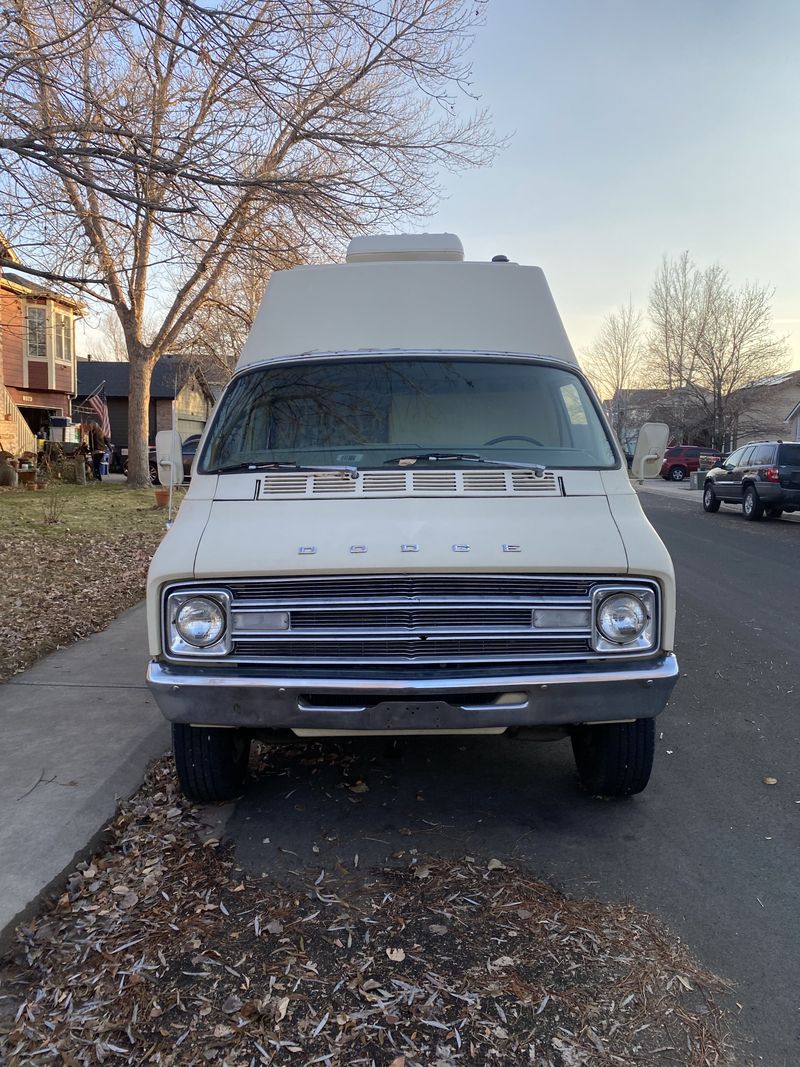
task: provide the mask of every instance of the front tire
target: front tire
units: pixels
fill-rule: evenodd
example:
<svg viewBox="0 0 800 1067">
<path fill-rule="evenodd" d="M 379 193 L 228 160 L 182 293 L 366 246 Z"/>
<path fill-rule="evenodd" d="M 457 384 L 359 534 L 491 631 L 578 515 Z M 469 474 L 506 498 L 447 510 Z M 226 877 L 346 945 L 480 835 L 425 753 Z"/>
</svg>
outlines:
<svg viewBox="0 0 800 1067">
<path fill-rule="evenodd" d="M 760 520 L 763 516 L 764 512 L 764 504 L 758 497 L 757 493 L 754 487 L 751 485 L 745 489 L 742 506 L 745 518 L 752 521 Z"/>
<path fill-rule="evenodd" d="M 706 483 L 703 495 L 703 508 L 705 512 L 711 513 L 715 513 L 719 511 L 721 502 L 717 499 L 715 491 L 712 483 Z"/>
<path fill-rule="evenodd" d="M 652 771 L 654 751 L 654 719 L 640 719 L 630 723 L 616 723 L 576 726 L 571 733 L 572 746 L 580 783 L 585 790 L 594 796 L 611 797 L 628 797 L 643 791 L 647 785 Z"/>
<path fill-rule="evenodd" d="M 250 739 L 247 733 L 235 729 L 204 727 L 195 727 L 183 724 L 172 724 L 173 753 L 181 790 L 188 799 L 202 803 L 229 801 L 242 794 L 246 780 L 250 748 Z"/>
<path fill-rule="evenodd" d="M 687 468 L 680 466 L 673 466 L 669 471 L 669 479 L 673 481 L 679 482 L 684 480 L 688 472 Z"/>
</svg>

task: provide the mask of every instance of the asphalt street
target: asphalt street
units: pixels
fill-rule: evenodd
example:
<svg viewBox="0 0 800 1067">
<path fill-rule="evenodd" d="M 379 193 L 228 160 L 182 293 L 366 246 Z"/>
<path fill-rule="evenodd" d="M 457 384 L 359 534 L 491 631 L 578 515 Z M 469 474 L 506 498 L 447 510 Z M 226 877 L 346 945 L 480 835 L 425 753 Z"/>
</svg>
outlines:
<svg viewBox="0 0 800 1067">
<path fill-rule="evenodd" d="M 465 855 L 506 860 L 575 894 L 630 901 L 661 916 L 707 966 L 734 982 L 740 1031 L 756 1061 L 772 1067 L 796 1067 L 800 1062 L 800 666 L 800 523 L 783 521 L 748 522 L 733 508 L 705 516 L 697 493 L 683 498 L 648 491 L 641 496 L 646 512 L 673 554 L 679 585 L 678 651 L 682 676 L 667 712 L 658 720 L 656 767 L 646 793 L 622 802 L 593 801 L 577 792 L 569 743 L 513 742 L 502 737 L 409 739 L 395 746 L 379 740 L 273 750 L 270 767 L 229 814 L 227 832 L 236 841 L 238 860 L 246 869 L 292 880 L 294 871 L 361 872 L 391 862 L 407 863 L 416 855 Z M 362 779 L 369 791 L 354 793 L 349 786 Z"/>
</svg>

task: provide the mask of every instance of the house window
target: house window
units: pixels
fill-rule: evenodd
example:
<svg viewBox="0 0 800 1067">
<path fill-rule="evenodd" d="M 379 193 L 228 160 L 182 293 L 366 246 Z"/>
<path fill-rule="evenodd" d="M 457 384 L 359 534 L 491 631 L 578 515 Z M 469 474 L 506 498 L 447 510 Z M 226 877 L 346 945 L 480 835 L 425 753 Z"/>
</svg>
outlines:
<svg viewBox="0 0 800 1067">
<path fill-rule="evenodd" d="M 55 359 L 64 362 L 71 363 L 73 354 L 72 335 L 72 320 L 70 315 L 57 312 L 54 315 L 54 327 Z"/>
<path fill-rule="evenodd" d="M 47 360 L 46 332 L 46 312 L 44 307 L 28 306 L 26 316 L 27 342 L 27 354 L 29 359 Z"/>
</svg>

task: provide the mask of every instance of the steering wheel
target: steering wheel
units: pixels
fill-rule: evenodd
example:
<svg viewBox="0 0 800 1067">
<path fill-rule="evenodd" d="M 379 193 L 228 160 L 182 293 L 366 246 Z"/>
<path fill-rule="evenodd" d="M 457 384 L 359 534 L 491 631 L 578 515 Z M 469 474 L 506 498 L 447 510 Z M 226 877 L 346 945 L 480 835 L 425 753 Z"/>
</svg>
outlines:
<svg viewBox="0 0 800 1067">
<path fill-rule="evenodd" d="M 522 435 L 504 435 L 492 439 L 484 443 L 484 447 L 498 444 L 509 441 L 515 440 L 524 441 L 543 448 L 542 442 L 534 438 Z"/>
</svg>

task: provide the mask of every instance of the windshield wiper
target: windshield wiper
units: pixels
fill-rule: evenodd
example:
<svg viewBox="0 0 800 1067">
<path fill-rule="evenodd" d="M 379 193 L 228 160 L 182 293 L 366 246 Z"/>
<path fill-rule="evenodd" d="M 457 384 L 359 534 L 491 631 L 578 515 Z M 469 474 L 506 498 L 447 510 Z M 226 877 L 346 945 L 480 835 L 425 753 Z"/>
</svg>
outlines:
<svg viewBox="0 0 800 1067">
<path fill-rule="evenodd" d="M 416 461 L 431 462 L 444 462 L 448 461 L 471 462 L 498 468 L 529 470 L 539 477 L 543 476 L 547 469 L 546 465 L 533 463 L 523 463 L 500 460 L 488 459 L 474 453 L 442 452 L 432 452 L 391 458 L 384 461 L 384 465 L 413 465 Z"/>
<path fill-rule="evenodd" d="M 219 474 L 247 471 L 268 470 L 289 470 L 301 472 L 316 473 L 339 472 L 351 479 L 357 479 L 359 475 L 358 468 L 353 466 L 337 465 L 303 465 L 293 461 L 266 461 L 262 462 L 244 462 L 208 469 L 200 473 Z"/>
</svg>

